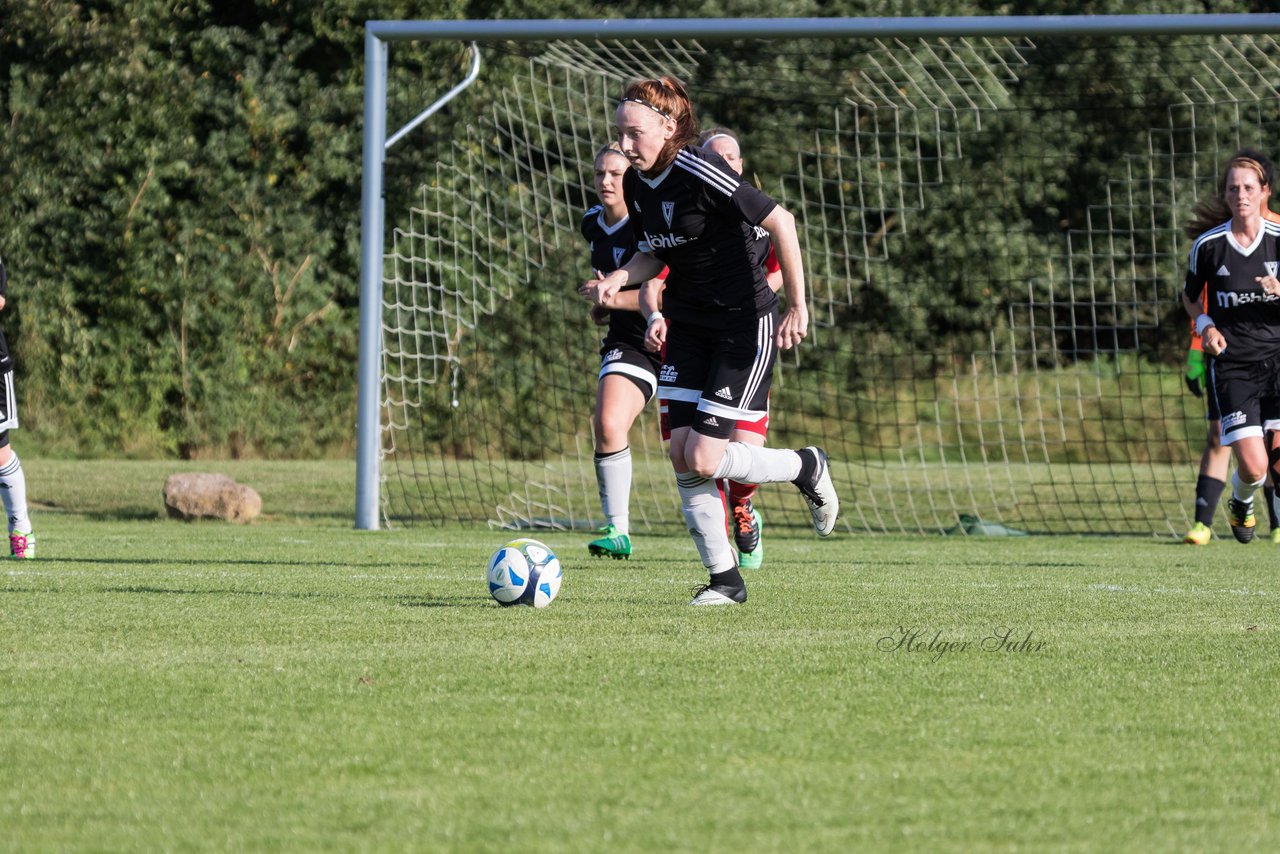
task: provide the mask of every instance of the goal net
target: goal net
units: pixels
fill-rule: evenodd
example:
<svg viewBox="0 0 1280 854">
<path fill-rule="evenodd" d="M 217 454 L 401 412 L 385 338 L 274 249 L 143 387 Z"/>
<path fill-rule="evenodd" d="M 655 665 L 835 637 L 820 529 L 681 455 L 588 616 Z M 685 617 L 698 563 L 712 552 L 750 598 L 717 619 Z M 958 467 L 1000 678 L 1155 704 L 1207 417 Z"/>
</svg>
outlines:
<svg viewBox="0 0 1280 854">
<path fill-rule="evenodd" d="M 800 348 L 781 355 L 774 381 L 769 442 L 779 447 L 821 444 L 831 455 L 846 531 L 971 531 L 974 519 L 1031 532 L 1180 533 L 1190 524 L 1196 465 L 1207 431 L 1203 402 L 1186 392 L 1182 369 L 1190 332 L 1178 298 L 1190 243 L 1181 233 L 1194 203 L 1214 190 L 1226 157 L 1243 144 L 1270 150 L 1280 128 L 1276 40 L 1264 35 L 872 38 L 479 42 L 484 68 L 477 82 L 393 153 L 387 164 L 381 348 L 380 512 L 387 523 L 462 521 L 514 527 L 600 525 L 591 430 L 601 333 L 575 289 L 591 272 L 579 220 L 593 202 L 593 153 L 608 140 L 619 91 L 628 80 L 670 73 L 686 81 L 704 127 L 728 126 L 741 137 L 747 177 L 796 215 L 806 269 L 812 330 Z M 634 529 L 681 526 L 676 490 L 651 407 L 632 428 Z M 393 128 L 420 109 L 423 93 L 451 86 L 465 58 L 464 44 L 395 45 L 387 120 Z M 808 512 L 793 490 L 763 488 L 757 500 L 770 526 L 808 526 Z"/>
</svg>

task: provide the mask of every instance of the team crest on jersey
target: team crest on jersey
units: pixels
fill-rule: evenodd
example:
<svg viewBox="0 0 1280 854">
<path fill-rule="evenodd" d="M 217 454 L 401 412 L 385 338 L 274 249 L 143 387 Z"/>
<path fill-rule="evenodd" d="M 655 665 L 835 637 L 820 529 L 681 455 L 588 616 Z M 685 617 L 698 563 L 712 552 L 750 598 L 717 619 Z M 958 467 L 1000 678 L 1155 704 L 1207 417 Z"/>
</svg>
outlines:
<svg viewBox="0 0 1280 854">
<path fill-rule="evenodd" d="M 1268 276 L 1274 277 L 1276 276 L 1278 267 L 1280 267 L 1280 262 L 1272 261 L 1265 261 L 1264 266 Z"/>
<path fill-rule="evenodd" d="M 626 247 L 613 247 L 613 258 L 615 267 L 620 267 L 622 264 L 622 259 L 626 251 Z"/>
<path fill-rule="evenodd" d="M 673 218 L 674 208 L 674 202 L 664 201 L 662 204 L 662 214 L 668 226 L 671 227 Z"/>
</svg>

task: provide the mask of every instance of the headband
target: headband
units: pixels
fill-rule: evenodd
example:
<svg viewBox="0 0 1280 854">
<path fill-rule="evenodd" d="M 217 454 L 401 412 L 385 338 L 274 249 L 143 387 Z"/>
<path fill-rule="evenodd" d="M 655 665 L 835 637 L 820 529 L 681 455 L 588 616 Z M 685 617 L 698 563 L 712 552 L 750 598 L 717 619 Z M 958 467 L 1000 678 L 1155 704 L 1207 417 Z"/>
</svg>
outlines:
<svg viewBox="0 0 1280 854">
<path fill-rule="evenodd" d="M 700 144 L 702 148 L 707 148 L 713 140 L 720 138 L 728 138 L 736 143 L 739 140 L 727 133 L 717 133 L 713 134 Z"/>
<path fill-rule="evenodd" d="M 648 108 L 659 114 L 665 119 L 672 119 L 671 115 L 666 111 L 661 109 L 648 101 L 642 99 L 629 97 L 625 97 L 621 99 L 620 104 L 629 102 L 639 104 Z"/>
</svg>

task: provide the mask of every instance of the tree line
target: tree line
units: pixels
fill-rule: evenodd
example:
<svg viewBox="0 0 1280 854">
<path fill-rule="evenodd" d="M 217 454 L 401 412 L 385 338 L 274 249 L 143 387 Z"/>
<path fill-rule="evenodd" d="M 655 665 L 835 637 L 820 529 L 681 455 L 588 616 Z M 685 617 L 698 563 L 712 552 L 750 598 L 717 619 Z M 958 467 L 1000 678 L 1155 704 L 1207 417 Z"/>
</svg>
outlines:
<svg viewBox="0 0 1280 854">
<path fill-rule="evenodd" d="M 10 276 L 10 304 L 0 317 L 17 358 L 23 424 L 43 452 L 60 454 L 315 456 L 346 453 L 354 441 L 364 20 L 436 18 L 599 17 L 599 6 L 577 0 L 409 3 L 404 0 L 263 0 L 230 4 L 207 0 L 9 0 L 0 16 L 0 96 L 6 115 L 0 134 L 0 249 Z M 982 136 L 994 155 L 1052 139 L 1055 150 L 1036 154 L 1048 173 L 1016 186 L 1002 213 L 1013 222 L 1077 221 L 1103 183 L 1109 148 L 1154 120 L 1126 89 L 1092 90 L 1093 105 L 1117 100 L 1086 132 L 1020 134 L 1017 124 L 1038 118 L 1015 112 Z M 613 17 L 1036 14 L 1262 11 L 1263 3 L 1190 2 L 1137 4 L 1116 2 L 918 2 L 794 0 L 729 4 L 711 0 L 700 5 L 624 2 L 609 6 Z M 948 254 L 921 251 L 919 270 L 957 283 L 925 307 L 876 303 L 880 312 L 926 311 L 924 320 L 961 335 L 982 333 L 983 274 L 930 269 L 931 260 Z M 458 79 L 460 46 L 438 44 L 397 51 L 400 73 L 412 72 L 421 91 L 442 91 Z M 764 139 L 786 136 L 788 110 L 736 116 L 727 98 L 716 117 Z M 433 163 L 446 140 L 425 135 L 391 166 L 409 171 Z M 700 85 L 732 91 L 735 51 L 749 55 L 751 46 L 730 46 Z M 808 58 L 802 73 L 825 77 L 852 61 L 834 44 Z M 971 216 L 989 175 L 958 183 L 952 210 Z M 1055 66 L 1065 75 L 1109 72 L 1074 55 Z M 781 149 L 761 152 L 759 167 L 767 174 L 785 168 Z M 1137 56 L 1098 53 L 1098 63 L 1123 60 L 1115 73 L 1130 73 Z M 419 105 L 421 93 L 392 103 L 393 118 Z M 488 78 L 487 91 L 500 91 L 502 79 Z M 1044 76 L 1039 85 L 1076 85 Z M 1059 50 L 1090 50 L 1065 41 Z"/>
</svg>

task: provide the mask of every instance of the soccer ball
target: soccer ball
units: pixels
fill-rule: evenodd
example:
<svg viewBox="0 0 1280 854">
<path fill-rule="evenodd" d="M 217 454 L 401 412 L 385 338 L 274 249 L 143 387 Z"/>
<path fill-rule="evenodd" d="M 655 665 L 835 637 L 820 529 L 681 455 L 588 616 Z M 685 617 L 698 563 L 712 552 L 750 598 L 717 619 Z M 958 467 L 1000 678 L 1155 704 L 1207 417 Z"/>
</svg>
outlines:
<svg viewBox="0 0 1280 854">
<path fill-rule="evenodd" d="M 493 597 L 501 606 L 524 605 L 542 608 L 550 604 L 558 594 L 563 574 L 558 558 L 548 546 L 534 539 L 522 538 L 505 544 L 490 557 L 487 570 L 488 590 Z"/>
</svg>

